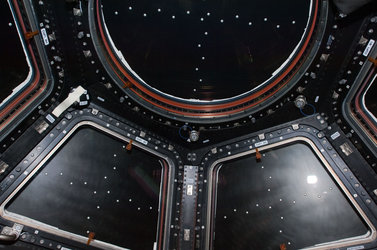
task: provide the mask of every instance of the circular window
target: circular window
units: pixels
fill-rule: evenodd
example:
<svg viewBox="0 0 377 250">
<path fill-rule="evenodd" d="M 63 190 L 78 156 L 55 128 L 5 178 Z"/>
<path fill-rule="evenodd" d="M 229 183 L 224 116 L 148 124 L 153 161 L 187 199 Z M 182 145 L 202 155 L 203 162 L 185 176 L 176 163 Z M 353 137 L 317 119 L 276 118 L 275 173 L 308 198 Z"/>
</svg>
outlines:
<svg viewBox="0 0 377 250">
<path fill-rule="evenodd" d="M 277 0 L 271 1 L 230 0 L 222 1 L 152 1 L 143 0 L 133 1 L 116 1 L 111 4 L 97 0 L 92 17 L 95 43 L 100 45 L 100 56 L 115 80 L 138 102 L 160 113 L 182 119 L 229 118 L 252 112 L 255 108 L 263 105 L 274 96 L 288 90 L 290 85 L 301 77 L 303 72 L 299 71 L 306 62 L 313 47 L 313 37 L 318 33 L 316 29 L 320 6 L 319 0 L 295 0 L 289 3 Z"/>
</svg>

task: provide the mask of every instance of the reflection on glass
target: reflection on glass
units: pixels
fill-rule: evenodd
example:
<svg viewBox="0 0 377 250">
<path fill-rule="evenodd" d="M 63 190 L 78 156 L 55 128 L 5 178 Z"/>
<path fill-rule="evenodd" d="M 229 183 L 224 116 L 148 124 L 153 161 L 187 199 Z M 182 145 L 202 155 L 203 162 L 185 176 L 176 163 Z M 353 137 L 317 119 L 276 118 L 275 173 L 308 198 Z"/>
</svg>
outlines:
<svg viewBox="0 0 377 250">
<path fill-rule="evenodd" d="M 124 143 L 104 133 L 94 129 L 86 127 L 77 131 L 58 152 L 7 206 L 8 211 L 30 218 L 78 235 L 85 236 L 94 231 L 98 240 L 131 249 L 150 250 L 155 242 L 158 219 L 159 194 L 162 171 L 159 159 L 134 147 L 131 152 L 126 152 Z"/>
<path fill-rule="evenodd" d="M 318 179 L 316 175 L 311 175 L 307 176 L 307 183 L 310 184 L 316 184 L 318 181 Z"/>
<path fill-rule="evenodd" d="M 318 244 L 332 242 L 353 237 L 362 237 L 367 234 L 369 229 L 350 204 L 348 200 L 309 145 L 302 143 L 296 143 L 263 151 L 263 158 L 262 162 L 257 162 L 254 154 L 225 162 L 218 170 L 214 224 L 213 242 L 212 249 L 243 250 L 258 249 L 279 249 L 280 244 L 285 244 L 288 249 L 300 249 Z"/>
</svg>

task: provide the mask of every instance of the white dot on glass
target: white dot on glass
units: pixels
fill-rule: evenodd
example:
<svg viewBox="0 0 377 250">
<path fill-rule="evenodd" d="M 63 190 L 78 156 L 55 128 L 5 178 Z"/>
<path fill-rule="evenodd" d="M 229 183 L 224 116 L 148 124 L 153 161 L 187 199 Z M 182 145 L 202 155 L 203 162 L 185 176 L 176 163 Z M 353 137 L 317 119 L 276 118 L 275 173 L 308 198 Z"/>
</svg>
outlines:
<svg viewBox="0 0 377 250">
<path fill-rule="evenodd" d="M 269 19 L 265 18 L 264 17 L 264 21 L 267 21 Z"/>
<path fill-rule="evenodd" d="M 204 21 L 204 18 L 200 18 L 200 21 Z"/>
<path fill-rule="evenodd" d="M 148 15 L 145 13 L 142 15 L 145 17 Z"/>
<path fill-rule="evenodd" d="M 252 22 L 249 22 L 248 25 L 251 26 L 252 24 Z"/>
<path fill-rule="evenodd" d="M 296 23 L 294 19 L 292 22 L 292 24 L 295 24 Z"/>
<path fill-rule="evenodd" d="M 157 9 L 158 12 L 162 12 L 161 11 L 160 7 L 159 9 Z"/>
<path fill-rule="evenodd" d="M 238 19 L 239 17 L 239 15 L 236 15 L 235 18 Z"/>
<path fill-rule="evenodd" d="M 219 21 L 222 23 L 225 21 L 222 19 Z"/>
<path fill-rule="evenodd" d="M 131 6 L 127 9 L 132 10 L 132 7 Z"/>
<path fill-rule="evenodd" d="M 208 35 L 208 32 L 204 32 L 204 35 Z"/>
<path fill-rule="evenodd" d="M 87 219 L 89 220 L 90 218 L 88 215 Z"/>
<path fill-rule="evenodd" d="M 108 189 L 107 193 L 110 194 L 110 191 Z"/>
<path fill-rule="evenodd" d="M 208 12 L 207 15 L 208 16 L 212 15 Z"/>
<path fill-rule="evenodd" d="M 186 11 L 187 14 L 190 14 L 190 11 Z"/>
</svg>

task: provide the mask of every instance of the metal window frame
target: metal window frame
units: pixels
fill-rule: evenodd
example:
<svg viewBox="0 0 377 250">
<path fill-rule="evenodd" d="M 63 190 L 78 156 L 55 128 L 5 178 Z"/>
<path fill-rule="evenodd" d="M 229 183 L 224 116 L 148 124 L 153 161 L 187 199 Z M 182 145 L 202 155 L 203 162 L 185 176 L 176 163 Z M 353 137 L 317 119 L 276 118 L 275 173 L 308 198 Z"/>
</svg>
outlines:
<svg viewBox="0 0 377 250">
<path fill-rule="evenodd" d="M 364 211 L 338 175 L 334 170 L 330 163 L 326 159 L 312 140 L 303 136 L 297 136 L 258 148 L 260 152 L 270 149 L 283 146 L 288 144 L 302 142 L 309 146 L 314 152 L 321 162 L 330 176 L 338 186 L 343 193 L 348 198 L 348 202 L 356 209 L 359 215 L 364 221 L 369 229 L 369 231 L 364 235 L 323 243 L 317 244 L 316 245 L 304 248 L 308 250 L 322 250 L 335 248 L 346 247 L 369 243 L 377 239 L 377 234 L 376 229 Z M 207 216 L 206 249 L 212 249 L 211 235 L 213 235 L 215 231 L 213 229 L 215 212 L 212 208 L 216 208 L 216 197 L 213 197 L 213 186 L 214 182 L 213 173 L 216 167 L 220 164 L 227 161 L 249 155 L 254 154 L 257 150 L 254 148 L 247 151 L 226 157 L 221 158 L 213 162 L 210 167 L 208 173 L 208 185 L 207 200 L 208 204 L 207 209 Z M 218 176 L 218 172 L 222 167 L 216 169 Z"/>
<path fill-rule="evenodd" d="M 79 128 L 86 126 L 92 127 L 106 134 L 128 143 L 130 139 L 115 132 L 92 121 L 85 120 L 76 124 L 53 148 L 38 164 L 27 176 L 10 194 L 3 202 L 0 207 L 0 216 L 5 219 L 10 221 L 32 227 L 49 233 L 85 244 L 87 243 L 88 238 L 77 234 L 66 231 L 31 218 L 7 211 L 5 207 L 22 188 L 32 179 L 39 169 L 43 168 L 45 165 L 65 143 Z M 145 146 L 142 144 L 135 141 L 133 145 L 142 150 L 152 154 L 166 162 L 168 169 L 168 173 L 167 182 L 165 211 L 160 211 L 162 199 L 161 198 L 163 183 L 163 173 L 161 176 L 160 194 L 159 203 L 159 213 L 157 226 L 156 241 L 157 242 L 159 233 L 165 233 L 163 232 L 159 232 L 159 224 L 163 223 L 160 219 L 161 213 L 165 213 L 165 218 L 164 222 L 167 226 L 169 223 L 169 217 L 167 211 L 170 205 L 170 197 L 172 190 L 171 191 L 172 172 L 174 165 L 170 159 L 166 156 Z M 127 248 L 117 246 L 113 244 L 94 239 L 91 243 L 91 246 L 108 249 L 118 250 Z M 165 247 L 167 237 L 163 237 L 163 244 Z M 167 231 L 165 226 L 163 231 Z M 164 170 L 162 165 L 162 169 Z"/>
</svg>

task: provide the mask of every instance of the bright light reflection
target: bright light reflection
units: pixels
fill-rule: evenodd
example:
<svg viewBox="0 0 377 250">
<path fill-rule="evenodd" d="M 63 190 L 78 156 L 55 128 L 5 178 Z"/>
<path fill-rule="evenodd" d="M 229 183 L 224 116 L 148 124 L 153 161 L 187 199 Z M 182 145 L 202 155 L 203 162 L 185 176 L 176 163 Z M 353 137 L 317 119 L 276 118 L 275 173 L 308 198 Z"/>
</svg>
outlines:
<svg viewBox="0 0 377 250">
<path fill-rule="evenodd" d="M 307 183 L 310 184 L 315 184 L 319 181 L 318 180 L 317 176 L 313 175 L 309 175 L 308 177 L 307 175 Z"/>
</svg>

